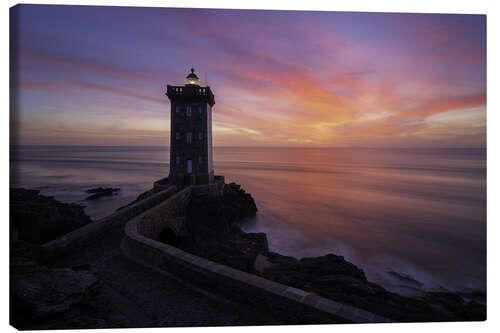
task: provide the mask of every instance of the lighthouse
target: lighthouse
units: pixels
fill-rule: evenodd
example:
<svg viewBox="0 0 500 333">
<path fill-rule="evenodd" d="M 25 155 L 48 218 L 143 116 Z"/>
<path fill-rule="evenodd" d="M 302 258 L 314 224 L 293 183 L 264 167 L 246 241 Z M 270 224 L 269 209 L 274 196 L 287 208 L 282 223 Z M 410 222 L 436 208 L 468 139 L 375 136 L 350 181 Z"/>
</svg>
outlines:
<svg viewBox="0 0 500 333">
<path fill-rule="evenodd" d="M 212 140 L 212 108 L 215 103 L 214 96 L 209 86 L 202 87 L 198 83 L 199 79 L 193 67 L 186 77 L 186 83 L 182 86 L 175 86 L 167 85 L 166 95 L 170 99 L 171 105 L 170 162 L 170 171 L 168 179 L 168 183 L 182 186 L 193 185 L 202 185 L 214 183 L 213 151 Z"/>
</svg>

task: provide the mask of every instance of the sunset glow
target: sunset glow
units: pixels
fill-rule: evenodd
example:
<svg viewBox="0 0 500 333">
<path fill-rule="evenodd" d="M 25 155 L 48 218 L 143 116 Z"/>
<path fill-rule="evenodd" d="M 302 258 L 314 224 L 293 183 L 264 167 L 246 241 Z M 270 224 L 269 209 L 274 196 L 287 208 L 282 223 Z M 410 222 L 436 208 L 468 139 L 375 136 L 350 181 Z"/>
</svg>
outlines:
<svg viewBox="0 0 500 333">
<path fill-rule="evenodd" d="M 194 67 L 202 85 L 210 85 L 215 94 L 214 125 L 214 146 L 321 146 L 344 147 L 486 147 L 486 17 L 481 15 L 350 13 L 332 12 L 268 11 L 66 6 L 30 6 L 21 7 L 18 27 L 20 34 L 13 36 L 13 50 L 11 88 L 14 93 L 12 125 L 18 132 L 19 142 L 25 144 L 124 145 L 169 145 L 170 102 L 164 94 L 167 84 L 182 85 L 190 68 Z"/>
</svg>

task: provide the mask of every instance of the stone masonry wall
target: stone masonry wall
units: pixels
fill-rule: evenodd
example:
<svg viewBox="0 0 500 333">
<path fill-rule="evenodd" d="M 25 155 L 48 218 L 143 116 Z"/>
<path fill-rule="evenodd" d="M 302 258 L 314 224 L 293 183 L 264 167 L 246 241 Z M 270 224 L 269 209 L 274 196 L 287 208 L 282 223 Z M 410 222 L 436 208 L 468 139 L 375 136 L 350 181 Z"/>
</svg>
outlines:
<svg viewBox="0 0 500 333">
<path fill-rule="evenodd" d="M 187 187 L 169 198 L 160 204 L 151 209 L 145 214 L 141 215 L 141 219 L 137 223 L 137 229 L 140 234 L 152 239 L 157 239 L 159 234 L 167 227 L 171 229 L 177 236 L 185 236 L 187 232 L 183 216 L 189 203 L 189 200 L 191 196 L 191 188 Z"/>
<path fill-rule="evenodd" d="M 173 185 L 170 187 L 134 204 L 124 208 L 116 212 L 101 219 L 44 244 L 42 246 L 48 255 L 57 255 L 71 249 L 91 241 L 94 237 L 98 237 L 100 233 L 111 228 L 116 227 L 120 225 L 160 203 L 172 195 L 177 191 L 177 187 Z"/>
</svg>

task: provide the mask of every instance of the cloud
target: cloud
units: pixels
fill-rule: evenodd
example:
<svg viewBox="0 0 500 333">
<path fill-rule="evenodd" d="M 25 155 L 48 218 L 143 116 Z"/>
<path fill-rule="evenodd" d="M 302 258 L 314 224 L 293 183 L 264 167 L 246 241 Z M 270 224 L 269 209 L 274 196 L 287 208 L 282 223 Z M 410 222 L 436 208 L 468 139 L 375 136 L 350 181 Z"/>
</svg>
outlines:
<svg viewBox="0 0 500 333">
<path fill-rule="evenodd" d="M 484 17 L 475 15 L 437 15 L 247 11 L 183 9 L 132 12 L 122 9 L 120 13 L 131 20 L 124 22 L 95 21 L 95 26 L 87 29 L 76 21 L 72 28 L 57 34 L 58 22 L 49 25 L 49 20 L 26 21 L 18 61 L 14 69 L 20 73 L 11 83 L 13 89 L 29 90 L 23 112 L 35 119 L 35 113 L 48 106 L 61 114 L 71 104 L 71 113 L 91 114 L 105 122 L 117 121 L 105 117 L 108 113 L 131 124 L 149 108 L 156 111 L 169 106 L 161 87 L 163 83 L 182 82 L 188 68 L 194 65 L 203 82 L 205 69 L 209 74 L 211 87 L 215 93 L 214 122 L 214 141 L 219 145 L 360 145 L 424 145 L 444 137 L 449 141 L 454 133 L 456 138 L 469 146 L 472 136 L 481 137 L 486 115 L 479 112 L 477 117 L 468 118 L 472 126 L 458 125 L 452 119 L 461 117 L 457 110 L 484 108 L 486 104 Z M 151 133 L 156 133 L 155 122 L 168 121 L 168 113 L 149 112 Z M 85 33 L 82 43 L 74 43 L 76 36 Z M 134 133 L 116 126 L 115 133 Z M 42 31 L 40 39 L 28 31 Z M 446 114 L 447 121 L 438 121 L 441 114 Z M 77 121 L 84 117 L 73 117 Z"/>
<path fill-rule="evenodd" d="M 163 98 L 151 96 L 148 96 L 144 94 L 139 94 L 133 91 L 125 89 L 112 87 L 94 83 L 84 82 L 74 82 L 78 86 L 86 89 L 90 89 L 113 94 L 126 97 L 131 97 L 150 102 L 157 103 L 163 106 L 167 105 L 167 98 L 165 97 Z"/>
</svg>

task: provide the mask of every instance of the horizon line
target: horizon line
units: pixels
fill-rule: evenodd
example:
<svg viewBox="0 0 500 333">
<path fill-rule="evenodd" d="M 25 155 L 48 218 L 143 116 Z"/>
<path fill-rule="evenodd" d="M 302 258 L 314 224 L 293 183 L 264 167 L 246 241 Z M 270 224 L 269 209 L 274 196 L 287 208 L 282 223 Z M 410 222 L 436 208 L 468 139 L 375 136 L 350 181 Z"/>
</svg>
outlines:
<svg viewBox="0 0 500 333">
<path fill-rule="evenodd" d="M 487 149 L 487 147 L 474 147 L 468 146 L 460 147 L 452 146 L 434 147 L 421 146 L 417 147 L 403 146 L 405 147 L 397 146 L 365 146 L 367 147 L 361 146 L 238 146 L 221 145 L 212 147 L 215 149 L 218 148 L 270 148 L 268 149 L 277 148 L 288 148 L 295 149 L 293 148 L 302 149 L 306 148 L 309 149 Z M 8 147 L 19 146 L 60 147 L 139 147 L 170 148 L 170 145 L 100 145 L 78 144 L 71 145 L 67 144 L 15 144 L 11 143 Z"/>
</svg>

